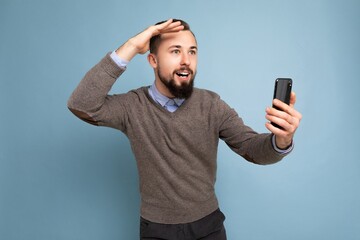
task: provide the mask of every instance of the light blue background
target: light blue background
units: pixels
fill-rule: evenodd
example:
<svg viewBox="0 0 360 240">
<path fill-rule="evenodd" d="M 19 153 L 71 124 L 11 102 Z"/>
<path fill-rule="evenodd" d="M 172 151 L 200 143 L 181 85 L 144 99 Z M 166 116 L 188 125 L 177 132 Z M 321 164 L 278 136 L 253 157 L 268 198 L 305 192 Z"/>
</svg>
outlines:
<svg viewBox="0 0 360 240">
<path fill-rule="evenodd" d="M 265 108 L 271 104 L 274 80 L 278 77 L 292 77 L 298 99 L 296 107 L 304 116 L 295 138 L 296 146 L 292 154 L 278 164 L 263 167 L 251 164 L 236 155 L 222 142 L 219 147 L 217 191 L 222 210 L 227 215 L 226 226 L 229 239 L 280 240 L 326 239 L 331 240 L 345 239 L 350 240 L 360 239 L 360 145 L 357 138 L 360 134 L 359 82 L 360 70 L 360 0 L 257 1 L 144 1 L 73 1 L 39 1 L 0 0 L 0 239 L 8 240 L 107 239 L 138 239 L 139 199 L 136 165 L 127 139 L 122 133 L 111 129 L 94 127 L 78 120 L 67 110 L 66 103 L 72 91 L 86 72 L 108 52 L 116 48 L 129 38 L 155 22 L 172 17 L 187 20 L 197 36 L 199 47 L 199 65 L 196 86 L 218 92 L 243 118 L 245 122 L 259 132 L 265 132 Z M 130 64 L 127 71 L 115 85 L 112 92 L 125 92 L 133 88 L 151 84 L 154 78 L 145 56 L 137 56 Z"/>
</svg>

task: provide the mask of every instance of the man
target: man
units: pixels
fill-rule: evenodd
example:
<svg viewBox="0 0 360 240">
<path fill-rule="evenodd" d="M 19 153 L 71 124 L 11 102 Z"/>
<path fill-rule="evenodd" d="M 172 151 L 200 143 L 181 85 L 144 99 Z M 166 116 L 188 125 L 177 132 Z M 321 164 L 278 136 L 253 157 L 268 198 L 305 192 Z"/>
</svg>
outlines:
<svg viewBox="0 0 360 240">
<path fill-rule="evenodd" d="M 131 38 L 115 51 L 107 55 L 87 73 L 70 98 L 68 104 L 69 109 L 78 117 L 94 125 L 112 127 L 125 133 L 129 139 L 137 162 L 140 180 L 141 206 L 140 239 L 190 239 L 219 240 L 227 239 L 223 223 L 225 218 L 219 207 L 214 188 L 216 176 L 216 159 L 219 138 L 224 140 L 231 149 L 249 161 L 258 164 L 269 164 L 277 162 L 293 149 L 292 139 L 301 119 L 301 114 L 294 109 L 296 94 L 292 93 L 290 106 L 275 99 L 273 104 L 283 111 L 270 107 L 266 109 L 266 119 L 277 124 L 284 129 L 279 129 L 269 123 L 265 124 L 272 134 L 258 134 L 244 124 L 241 118 L 216 94 L 210 91 L 194 88 L 193 84 L 196 73 L 198 47 L 195 37 L 186 21 L 171 19 L 149 27 L 137 35 Z M 144 87 L 119 95 L 107 95 L 110 89 L 118 77 L 125 71 L 127 63 L 136 55 L 145 53 L 150 49 L 147 59 L 154 70 L 155 80 L 152 86 Z"/>
</svg>

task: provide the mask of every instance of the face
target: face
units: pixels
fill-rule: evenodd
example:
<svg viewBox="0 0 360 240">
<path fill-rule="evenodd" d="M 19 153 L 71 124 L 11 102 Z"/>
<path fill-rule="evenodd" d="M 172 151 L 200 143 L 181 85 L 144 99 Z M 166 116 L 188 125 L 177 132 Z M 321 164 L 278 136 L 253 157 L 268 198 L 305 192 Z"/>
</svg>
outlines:
<svg viewBox="0 0 360 240">
<path fill-rule="evenodd" d="M 156 54 L 150 54 L 149 59 L 150 63 L 155 70 L 156 86 L 161 93 L 169 97 L 188 98 L 192 92 L 194 79 L 196 74 L 197 60 L 197 45 L 194 35 L 189 31 L 182 31 L 175 33 L 161 34 L 161 41 Z"/>
</svg>

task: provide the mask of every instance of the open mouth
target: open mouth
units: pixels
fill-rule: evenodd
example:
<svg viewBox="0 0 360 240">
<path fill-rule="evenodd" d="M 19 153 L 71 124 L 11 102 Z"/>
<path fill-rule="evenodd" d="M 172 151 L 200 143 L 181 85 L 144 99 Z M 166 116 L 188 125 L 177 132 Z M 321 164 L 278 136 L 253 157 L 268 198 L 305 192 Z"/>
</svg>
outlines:
<svg viewBox="0 0 360 240">
<path fill-rule="evenodd" d="M 178 71 L 180 72 L 176 72 L 176 75 L 180 77 L 181 78 L 186 78 L 191 74 L 188 72 L 184 72 Z"/>
<path fill-rule="evenodd" d="M 184 68 L 180 69 L 176 71 L 175 72 L 176 75 L 182 80 L 187 80 L 189 79 L 191 74 L 192 74 L 192 70 L 188 68 Z"/>
</svg>

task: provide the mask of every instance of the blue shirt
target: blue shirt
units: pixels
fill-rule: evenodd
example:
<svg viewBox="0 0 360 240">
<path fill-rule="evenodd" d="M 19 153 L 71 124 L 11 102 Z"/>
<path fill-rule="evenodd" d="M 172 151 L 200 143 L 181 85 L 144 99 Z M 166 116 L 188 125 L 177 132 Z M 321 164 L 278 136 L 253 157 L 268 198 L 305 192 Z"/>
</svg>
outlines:
<svg viewBox="0 0 360 240">
<path fill-rule="evenodd" d="M 185 100 L 186 99 L 175 98 L 171 99 L 167 97 L 160 93 L 156 87 L 155 82 L 149 87 L 149 93 L 152 98 L 163 107 L 167 109 L 168 111 L 173 112 L 177 110 Z"/>
</svg>

